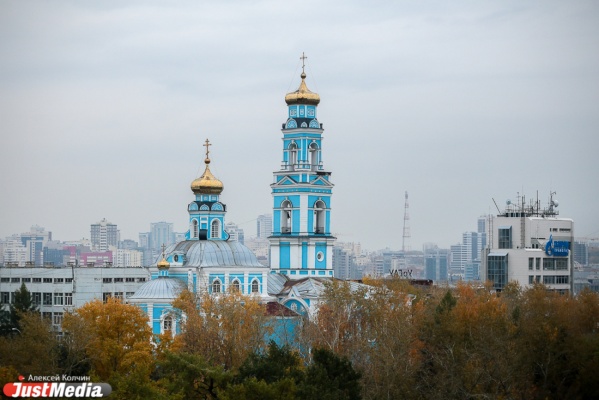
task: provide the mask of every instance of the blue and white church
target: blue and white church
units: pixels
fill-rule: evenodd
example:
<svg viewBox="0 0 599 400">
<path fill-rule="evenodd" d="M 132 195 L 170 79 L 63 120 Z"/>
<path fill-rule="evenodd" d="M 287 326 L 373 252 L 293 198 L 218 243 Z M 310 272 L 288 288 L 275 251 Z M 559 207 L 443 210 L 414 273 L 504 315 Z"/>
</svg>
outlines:
<svg viewBox="0 0 599 400">
<path fill-rule="evenodd" d="M 272 272 L 286 275 L 293 279 L 309 277 L 333 277 L 332 250 L 335 239 L 331 233 L 331 198 L 333 185 L 330 180 L 331 173 L 325 170 L 323 163 L 323 124 L 319 122 L 317 112 L 320 96 L 309 90 L 305 81 L 306 75 L 303 65 L 299 89 L 284 96 L 287 107 L 287 119 L 282 128 L 282 162 L 280 170 L 274 172 L 274 182 L 271 186 L 273 202 L 273 234 L 269 237 L 270 245 L 270 256 Z"/>
<path fill-rule="evenodd" d="M 324 169 L 322 150 L 324 128 L 317 118 L 317 108 L 321 97 L 307 88 L 306 75 L 302 66 L 301 82 L 297 90 L 286 95 L 287 119 L 282 128 L 282 162 L 280 170 L 274 172 L 274 182 L 271 186 L 273 205 L 273 231 L 270 237 L 271 267 L 261 265 L 251 250 L 237 241 L 231 240 L 225 228 L 226 205 L 220 200 L 225 185 L 210 172 L 211 163 L 208 138 L 205 143 L 205 172 L 190 184 L 194 198 L 187 206 L 189 230 L 184 241 L 166 247 L 151 269 L 152 279 L 140 287 L 128 301 L 141 307 L 148 315 L 153 332 L 159 334 L 168 331 L 176 333 L 180 327 L 171 303 L 185 288 L 199 295 L 207 293 L 214 295 L 232 290 L 257 297 L 279 316 L 309 316 L 314 313 L 326 281 L 333 279 L 332 249 L 335 238 L 331 233 L 331 198 L 333 185 L 330 180 L 331 173 Z"/>
</svg>

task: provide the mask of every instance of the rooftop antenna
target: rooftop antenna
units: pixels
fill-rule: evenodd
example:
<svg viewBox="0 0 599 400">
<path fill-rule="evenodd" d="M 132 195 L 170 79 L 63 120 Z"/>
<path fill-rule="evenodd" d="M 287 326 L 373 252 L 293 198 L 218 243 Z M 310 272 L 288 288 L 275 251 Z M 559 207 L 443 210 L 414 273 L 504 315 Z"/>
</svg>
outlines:
<svg viewBox="0 0 599 400">
<path fill-rule="evenodd" d="M 406 253 L 405 252 L 410 250 L 409 247 L 410 232 L 409 223 L 409 212 L 408 193 L 406 190 L 405 195 L 405 200 L 404 223 L 403 229 L 402 246 L 402 252 Z"/>
</svg>

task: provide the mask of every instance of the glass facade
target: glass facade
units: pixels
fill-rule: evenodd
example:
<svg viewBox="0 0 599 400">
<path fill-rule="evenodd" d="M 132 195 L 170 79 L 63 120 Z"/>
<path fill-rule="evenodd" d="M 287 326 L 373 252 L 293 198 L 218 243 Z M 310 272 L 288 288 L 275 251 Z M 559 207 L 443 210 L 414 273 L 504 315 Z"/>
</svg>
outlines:
<svg viewBox="0 0 599 400">
<path fill-rule="evenodd" d="M 504 288 L 508 281 L 508 254 L 489 254 L 487 261 L 487 276 L 488 280 L 492 281 L 494 289 L 500 291 Z"/>
</svg>

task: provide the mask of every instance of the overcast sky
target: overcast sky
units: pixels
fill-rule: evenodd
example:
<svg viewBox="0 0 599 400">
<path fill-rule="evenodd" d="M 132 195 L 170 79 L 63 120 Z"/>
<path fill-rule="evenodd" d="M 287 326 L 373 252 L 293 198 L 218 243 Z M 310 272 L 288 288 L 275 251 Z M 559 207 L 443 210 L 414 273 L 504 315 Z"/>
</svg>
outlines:
<svg viewBox="0 0 599 400">
<path fill-rule="evenodd" d="M 0 237 L 28 231 L 33 223 L 44 227 L 60 240 L 90 238 L 90 224 L 106 218 L 121 229 L 121 238 L 138 240 L 138 233 L 150 230 L 150 222 L 172 221 L 176 231 L 187 231 L 187 203 L 193 199 L 189 184 L 203 172 L 203 142 L 208 137 L 213 144 L 211 171 L 226 185 L 221 200 L 228 205 L 227 221 L 239 223 L 249 237 L 255 235 L 255 217 L 272 211 L 270 184 L 282 158 L 281 124 L 286 120 L 285 94 L 299 87 L 302 51 L 307 54 L 307 86 L 320 94 L 319 119 L 324 125 L 323 161 L 334 182 L 332 229 L 340 240 L 360 242 L 367 249 L 401 248 L 405 191 L 409 191 L 410 247 L 418 250 L 425 241 L 444 247 L 460 242 L 462 232 L 476 230 L 476 217 L 496 210 L 493 197 L 501 207 L 518 193 L 547 202 L 551 190 L 557 192 L 560 216 L 575 219 L 575 236 L 599 237 L 599 2 L 593 0 L 411 1 L 4 1 L 0 2 Z"/>
</svg>

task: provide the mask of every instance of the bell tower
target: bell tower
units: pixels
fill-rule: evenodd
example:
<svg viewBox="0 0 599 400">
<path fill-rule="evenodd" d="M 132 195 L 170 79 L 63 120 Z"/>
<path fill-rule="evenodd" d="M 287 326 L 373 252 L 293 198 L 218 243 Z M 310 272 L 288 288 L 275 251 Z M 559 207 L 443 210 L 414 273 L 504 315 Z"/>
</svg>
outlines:
<svg viewBox="0 0 599 400">
<path fill-rule="evenodd" d="M 306 57 L 302 54 L 302 70 L 299 89 L 284 96 L 287 107 L 287 119 L 282 128 L 282 161 L 280 170 L 274 172 L 274 182 L 271 186 L 273 202 L 273 232 L 270 238 L 270 259 L 272 272 L 284 274 L 293 279 L 299 279 L 307 277 L 333 277 L 332 249 L 335 238 L 331 234 L 330 225 L 332 185 L 330 181 L 331 173 L 325 170 L 322 157 L 324 125 L 317 120 L 317 108 L 321 97 L 308 89 L 305 81 L 306 75 L 304 70 Z"/>
</svg>

